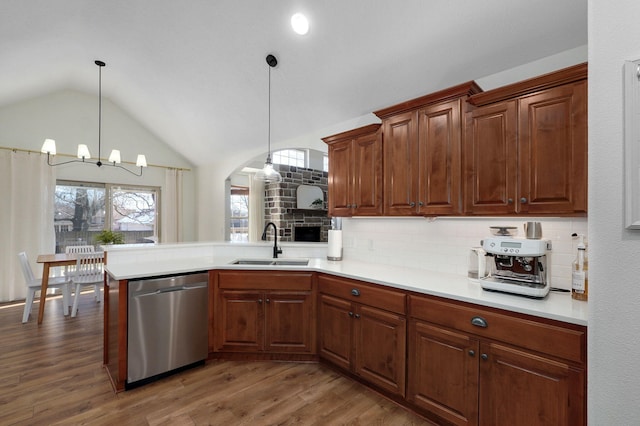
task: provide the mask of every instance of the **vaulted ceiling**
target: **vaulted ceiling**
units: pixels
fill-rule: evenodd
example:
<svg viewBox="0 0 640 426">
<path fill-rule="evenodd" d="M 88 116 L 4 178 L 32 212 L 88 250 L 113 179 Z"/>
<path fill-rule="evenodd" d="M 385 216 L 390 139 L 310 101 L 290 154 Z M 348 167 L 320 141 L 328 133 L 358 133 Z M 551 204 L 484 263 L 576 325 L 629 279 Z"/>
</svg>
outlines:
<svg viewBox="0 0 640 426">
<path fill-rule="evenodd" d="M 194 164 L 201 165 L 241 149 L 255 150 L 266 145 L 268 128 L 268 67 L 264 59 L 269 52 L 277 56 L 280 64 L 272 70 L 272 142 L 289 139 L 370 113 L 374 110 L 587 44 L 587 0 L 268 0 L 3 0 L 0 4 L 0 106 L 63 89 L 97 93 L 97 68 L 92 61 L 99 58 L 108 64 L 103 71 L 103 93 Z M 303 37 L 294 33 L 288 23 L 292 13 L 302 11 L 310 19 L 311 31 Z"/>
</svg>

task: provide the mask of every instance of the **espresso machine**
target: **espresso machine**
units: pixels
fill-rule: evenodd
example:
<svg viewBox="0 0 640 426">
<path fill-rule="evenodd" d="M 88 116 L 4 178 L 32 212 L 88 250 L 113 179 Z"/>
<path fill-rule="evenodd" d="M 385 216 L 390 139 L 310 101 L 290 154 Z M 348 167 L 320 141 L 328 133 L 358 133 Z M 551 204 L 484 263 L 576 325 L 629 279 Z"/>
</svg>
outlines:
<svg viewBox="0 0 640 426">
<path fill-rule="evenodd" d="M 536 298 L 542 298 L 546 297 L 550 289 L 549 279 L 551 275 L 549 270 L 551 263 L 549 257 L 551 249 L 551 241 L 542 239 L 526 239 L 507 236 L 486 237 L 481 243 L 487 254 L 487 267 L 489 272 L 487 276 L 479 279 L 482 289 L 516 294 Z"/>
</svg>

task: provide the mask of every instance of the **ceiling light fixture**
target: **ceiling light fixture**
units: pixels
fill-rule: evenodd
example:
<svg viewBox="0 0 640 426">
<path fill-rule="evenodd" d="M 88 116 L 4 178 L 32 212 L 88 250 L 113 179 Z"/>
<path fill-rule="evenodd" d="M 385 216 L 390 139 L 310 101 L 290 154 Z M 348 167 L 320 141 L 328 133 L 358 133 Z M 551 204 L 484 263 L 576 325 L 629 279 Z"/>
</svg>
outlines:
<svg viewBox="0 0 640 426">
<path fill-rule="evenodd" d="M 56 166 L 76 162 L 80 162 L 88 164 L 94 164 L 99 167 L 106 165 L 120 168 L 128 172 L 137 176 L 142 176 L 143 169 L 147 164 L 145 155 L 140 154 L 137 156 L 136 167 L 140 167 L 140 172 L 138 173 L 120 165 L 121 159 L 119 150 L 112 150 L 107 163 L 103 163 L 101 157 L 101 132 L 102 110 L 102 91 L 101 76 L 102 68 L 106 65 L 104 61 L 96 60 L 95 63 L 99 68 L 99 81 L 98 136 L 98 155 L 96 163 L 88 161 L 91 157 L 87 144 L 79 144 L 77 151 L 77 159 L 58 163 L 51 163 L 50 157 L 56 155 L 56 149 L 55 140 L 46 138 L 40 151 L 47 154 L 47 164 L 50 166 Z"/>
<path fill-rule="evenodd" d="M 309 23 L 307 18 L 301 13 L 295 13 L 291 18 L 291 24 L 293 29 L 297 34 L 304 35 L 308 33 L 309 29 Z"/>
<path fill-rule="evenodd" d="M 275 67 L 278 63 L 276 57 L 270 53 L 266 58 L 266 61 L 269 67 L 268 70 L 268 79 L 269 83 L 268 88 L 268 154 L 263 169 L 259 170 L 254 176 L 254 179 L 267 182 L 268 183 L 276 183 L 282 181 L 282 177 L 278 171 L 274 169 L 272 164 L 270 143 L 271 133 L 271 68 Z"/>
</svg>

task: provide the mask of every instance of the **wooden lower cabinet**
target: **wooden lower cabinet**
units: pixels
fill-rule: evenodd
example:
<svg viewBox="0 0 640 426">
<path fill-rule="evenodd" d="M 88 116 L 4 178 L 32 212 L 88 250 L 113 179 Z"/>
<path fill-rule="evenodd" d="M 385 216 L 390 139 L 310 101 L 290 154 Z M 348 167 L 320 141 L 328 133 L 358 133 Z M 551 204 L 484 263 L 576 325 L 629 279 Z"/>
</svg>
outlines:
<svg viewBox="0 0 640 426">
<path fill-rule="evenodd" d="M 495 342 L 481 343 L 480 366 L 480 424 L 503 425 L 525 424 L 530 425 L 579 425 L 586 424 L 584 413 L 584 403 L 585 371 L 580 368 L 574 368 L 568 363 L 535 354 Z"/>
<path fill-rule="evenodd" d="M 235 271 L 221 271 L 216 274 L 214 298 L 215 325 L 214 330 L 214 352 L 258 352 L 311 354 L 315 352 L 315 294 L 312 290 L 312 273 L 301 272 Z"/>
<path fill-rule="evenodd" d="M 445 329 L 436 325 L 417 320 L 411 320 L 409 324 L 408 382 L 407 399 L 414 404 L 453 424 L 460 425 L 476 425 L 478 414 L 478 368 L 477 355 L 479 351 L 479 341 L 466 334 Z"/>
<path fill-rule="evenodd" d="M 320 294 L 319 301 L 319 354 L 321 358 L 360 377 L 379 388 L 400 396 L 405 396 L 406 348 L 406 318 L 403 314 L 354 301 L 359 298 L 382 301 L 386 295 L 377 292 L 385 292 L 402 299 L 402 310 L 404 311 L 404 293 L 394 292 L 353 280 L 324 276 L 319 277 Z"/>
<path fill-rule="evenodd" d="M 321 359 L 438 424 L 469 425 L 586 425 L 586 327 L 432 296 L 420 295 L 388 287 L 322 273 L 284 271 L 212 271 L 214 308 L 213 349 L 218 354 L 249 358 L 261 354 L 274 354 L 270 359 Z"/>
<path fill-rule="evenodd" d="M 516 315 L 512 317 L 503 312 L 498 313 L 482 308 L 412 296 L 409 304 L 412 317 L 409 322 L 407 399 L 411 404 L 439 421 L 459 425 L 586 425 L 586 367 L 584 361 L 586 345 L 586 329 L 576 326 L 565 329 L 559 324 L 540 323 Z M 485 323 L 474 334 L 472 319 L 478 324 Z M 556 342 L 575 347 L 569 349 L 556 346 Z M 526 349 L 527 347 L 546 348 L 542 351 Z M 548 342 L 528 341 L 540 337 Z M 451 327 L 459 323 L 461 330 Z M 494 336 L 505 340 L 499 342 Z"/>
</svg>

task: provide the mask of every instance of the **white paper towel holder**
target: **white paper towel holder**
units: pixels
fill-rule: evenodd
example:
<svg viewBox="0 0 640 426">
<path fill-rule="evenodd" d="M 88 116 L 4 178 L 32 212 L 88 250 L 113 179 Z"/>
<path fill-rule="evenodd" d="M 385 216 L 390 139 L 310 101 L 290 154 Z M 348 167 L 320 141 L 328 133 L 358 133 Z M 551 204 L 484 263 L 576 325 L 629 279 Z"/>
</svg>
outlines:
<svg viewBox="0 0 640 426">
<path fill-rule="evenodd" d="M 329 230 L 328 237 L 327 260 L 332 261 L 338 261 L 342 260 L 342 230 Z"/>
</svg>

